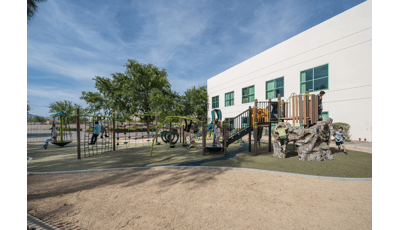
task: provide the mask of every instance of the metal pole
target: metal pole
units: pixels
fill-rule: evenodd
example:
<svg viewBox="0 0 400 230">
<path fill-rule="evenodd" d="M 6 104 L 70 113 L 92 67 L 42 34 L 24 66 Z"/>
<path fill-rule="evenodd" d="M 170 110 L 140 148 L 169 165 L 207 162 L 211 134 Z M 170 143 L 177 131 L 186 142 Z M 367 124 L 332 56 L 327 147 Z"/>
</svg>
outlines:
<svg viewBox="0 0 400 230">
<path fill-rule="evenodd" d="M 158 143 L 158 139 L 157 130 L 157 114 L 155 117 L 155 129 L 156 143 Z"/>
<path fill-rule="evenodd" d="M 172 121 L 170 121 L 170 127 L 169 138 L 169 142 L 171 146 L 172 144 L 172 129 L 171 124 L 172 126 Z"/>
<path fill-rule="evenodd" d="M 251 123 L 252 115 L 251 106 L 249 106 L 248 121 L 248 127 L 251 127 Z M 249 135 L 249 142 L 248 140 L 249 148 L 249 152 L 251 152 L 251 139 L 252 141 L 251 137 L 251 133 L 252 133 L 250 130 Z"/>
<path fill-rule="evenodd" d="M 80 118 L 79 113 L 80 115 L 80 110 L 81 109 L 77 108 L 77 126 L 76 124 L 77 132 L 77 159 L 81 159 L 81 150 L 80 146 L 81 142 L 80 137 Z"/>
<path fill-rule="evenodd" d="M 115 143 L 116 145 L 115 140 L 115 108 L 113 111 L 113 124 L 112 125 L 113 129 L 112 127 L 113 131 L 113 151 L 115 151 Z"/>
<path fill-rule="evenodd" d="M 223 149 L 224 155 L 225 157 L 227 154 L 227 123 L 225 120 L 223 123 L 223 136 L 224 138 L 223 145 L 224 151 Z"/>
<path fill-rule="evenodd" d="M 258 139 L 258 126 L 257 111 L 257 107 L 258 103 L 257 99 L 255 99 L 254 104 L 254 125 L 253 123 L 254 129 L 254 137 L 255 135 L 254 144 L 254 154 L 256 157 L 258 149 L 258 147 L 257 149 Z"/>
<path fill-rule="evenodd" d="M 206 126 L 205 128 L 206 124 L 204 116 L 202 120 L 203 121 L 202 130 L 202 145 L 203 157 L 205 154 L 206 150 L 205 146 L 206 148 Z"/>
</svg>

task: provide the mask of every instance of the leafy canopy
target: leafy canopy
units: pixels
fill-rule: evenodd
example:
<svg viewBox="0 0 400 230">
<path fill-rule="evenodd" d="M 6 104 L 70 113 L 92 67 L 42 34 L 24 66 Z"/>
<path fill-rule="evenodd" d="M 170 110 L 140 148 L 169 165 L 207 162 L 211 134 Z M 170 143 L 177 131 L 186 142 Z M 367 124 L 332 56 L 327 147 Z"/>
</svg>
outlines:
<svg viewBox="0 0 400 230">
<path fill-rule="evenodd" d="M 37 13 L 38 8 L 37 3 L 41 2 L 45 2 L 48 0 L 27 0 L 27 18 L 29 23 L 32 19 L 35 13 L 36 11 Z"/>
<path fill-rule="evenodd" d="M 76 121 L 76 116 L 75 118 L 77 108 L 81 107 L 77 104 L 72 102 L 72 101 L 65 100 L 63 101 L 57 101 L 49 105 L 49 112 L 52 113 L 53 113 L 52 116 L 61 111 L 65 113 L 66 115 L 65 121 L 71 123 L 75 123 Z"/>
</svg>

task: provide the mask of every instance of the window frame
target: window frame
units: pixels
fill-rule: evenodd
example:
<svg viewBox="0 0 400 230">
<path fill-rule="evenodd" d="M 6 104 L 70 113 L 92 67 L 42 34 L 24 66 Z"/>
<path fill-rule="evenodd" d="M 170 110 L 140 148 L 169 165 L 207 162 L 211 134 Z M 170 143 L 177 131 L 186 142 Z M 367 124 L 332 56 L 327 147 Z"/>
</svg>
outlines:
<svg viewBox="0 0 400 230">
<path fill-rule="evenodd" d="M 225 93 L 225 107 L 234 106 L 234 91 L 230 91 L 232 92 Z M 231 105 L 227 105 L 227 101 L 226 96 L 227 94 L 231 94 L 232 97 L 228 100 L 230 104 Z"/>
<path fill-rule="evenodd" d="M 253 85 L 246 87 L 242 88 L 242 104 L 245 104 L 254 102 L 255 98 L 255 85 Z M 254 96 L 254 100 L 253 101 L 243 102 L 243 100 L 245 96 L 244 94 L 243 96 L 243 90 L 246 89 L 250 88 L 253 87 L 254 89 L 254 93 L 252 94 L 247 94 L 246 96 L 247 98 L 252 95 Z"/>
<path fill-rule="evenodd" d="M 327 63 L 311 68 L 300 71 L 300 94 L 304 94 L 307 90 L 306 88 L 305 92 L 302 92 L 302 85 L 303 83 L 307 84 L 307 82 L 312 82 L 312 86 L 313 90 L 308 92 L 312 93 L 310 92 L 315 92 L 325 90 L 329 90 L 329 63 Z M 327 65 L 327 72 L 328 72 L 326 77 L 316 79 L 313 77 L 315 76 L 314 72 L 316 68 L 323 66 L 324 66 Z M 327 88 L 322 89 L 318 89 L 317 91 L 314 89 L 316 80 L 324 79 L 326 78 L 328 81 Z M 308 80 L 302 81 L 302 76 L 301 74 L 306 71 L 309 71 L 307 70 L 312 70 L 312 80 Z"/>
<path fill-rule="evenodd" d="M 219 108 L 219 95 L 212 97 L 212 109 Z M 215 100 L 213 99 L 216 98 Z"/>
<path fill-rule="evenodd" d="M 270 99 L 275 99 L 279 96 L 277 95 L 276 94 L 275 90 L 278 89 L 283 88 L 283 96 L 281 93 L 281 97 L 284 97 L 284 76 L 281 77 L 275 78 L 276 79 L 269 80 L 265 82 L 265 99 L 268 100 L 269 98 L 267 97 L 268 93 L 268 92 L 273 91 L 274 93 L 274 97 Z M 276 85 L 276 80 L 277 80 L 282 78 L 283 80 L 283 85 L 282 87 L 278 87 L 277 89 Z M 274 81 L 274 88 L 270 90 L 266 89 L 268 88 L 267 86 L 269 82 L 272 82 L 270 81 Z"/>
</svg>

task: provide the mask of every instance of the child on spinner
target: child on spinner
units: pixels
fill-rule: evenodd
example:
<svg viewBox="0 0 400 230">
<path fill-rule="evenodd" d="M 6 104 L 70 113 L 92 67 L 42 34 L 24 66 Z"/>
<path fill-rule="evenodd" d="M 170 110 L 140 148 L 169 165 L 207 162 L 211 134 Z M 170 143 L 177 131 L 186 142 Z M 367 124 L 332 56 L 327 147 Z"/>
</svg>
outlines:
<svg viewBox="0 0 400 230">
<path fill-rule="evenodd" d="M 54 127 L 50 128 L 51 132 L 51 136 L 53 140 L 53 142 L 57 142 L 57 128 L 55 124 L 53 122 L 53 126 Z"/>
<path fill-rule="evenodd" d="M 44 140 L 45 144 L 43 147 L 45 149 L 47 149 L 48 145 L 48 143 L 54 138 L 51 137 L 49 137 Z"/>
<path fill-rule="evenodd" d="M 89 127 L 94 128 L 93 134 L 91 139 L 91 143 L 88 144 L 90 145 L 94 145 L 96 143 L 98 135 L 100 134 L 100 126 L 98 122 L 99 121 L 95 121 L 95 125 L 94 127 L 90 125 L 89 126 Z"/>
<path fill-rule="evenodd" d="M 340 146 L 341 147 L 342 145 L 345 154 L 347 155 L 347 152 L 344 145 L 343 144 L 343 138 L 345 138 L 345 137 L 343 133 L 343 128 L 341 127 L 339 127 L 338 131 L 336 131 L 333 135 L 333 136 L 335 139 L 336 144 L 338 147 L 338 151 L 341 152 Z"/>
<path fill-rule="evenodd" d="M 201 148 L 197 147 L 197 144 L 195 140 L 194 131 L 192 130 L 190 130 L 190 140 L 191 144 L 189 145 L 188 150 L 190 150 L 190 149 L 194 144 L 196 148 L 196 150 L 198 150 Z"/>
</svg>

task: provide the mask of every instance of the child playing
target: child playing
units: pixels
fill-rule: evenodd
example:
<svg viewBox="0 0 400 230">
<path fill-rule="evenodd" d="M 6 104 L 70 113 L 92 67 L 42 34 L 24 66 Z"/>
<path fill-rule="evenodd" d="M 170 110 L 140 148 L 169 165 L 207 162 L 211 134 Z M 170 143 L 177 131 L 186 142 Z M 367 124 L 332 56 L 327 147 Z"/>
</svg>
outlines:
<svg viewBox="0 0 400 230">
<path fill-rule="evenodd" d="M 286 150 L 287 145 L 288 141 L 288 139 L 286 131 L 288 128 L 287 123 L 283 123 L 285 124 L 285 127 L 283 128 L 276 128 L 279 126 L 275 126 L 274 131 L 274 133 L 278 133 L 278 135 L 279 135 L 277 139 L 280 146 L 282 147 L 281 145 L 281 141 L 285 142 L 284 143 L 283 152 L 287 151 Z"/>
<path fill-rule="evenodd" d="M 343 133 L 343 128 L 341 127 L 339 127 L 338 131 L 336 131 L 333 135 L 333 136 L 335 139 L 336 144 L 338 147 L 338 151 L 341 152 L 340 146 L 341 147 L 342 145 L 345 154 L 347 155 L 347 152 L 344 145 L 343 144 L 343 138 L 345 138 L 345 137 Z"/>
<path fill-rule="evenodd" d="M 103 138 L 103 134 L 105 133 L 105 137 L 109 137 L 106 132 L 106 127 L 105 129 L 104 124 L 101 118 L 102 117 L 98 117 L 98 118 L 97 120 L 100 126 L 101 135 L 100 138 Z"/>
<path fill-rule="evenodd" d="M 57 142 L 57 129 L 55 124 L 53 122 L 53 126 L 54 127 L 50 128 L 51 132 L 51 136 L 53 140 L 53 142 Z"/>
<path fill-rule="evenodd" d="M 220 145 L 221 130 L 221 123 L 219 122 L 217 122 L 215 131 L 216 143 L 217 147 L 222 147 L 221 143 Z"/>
<path fill-rule="evenodd" d="M 43 147 L 45 149 L 47 149 L 48 145 L 48 143 L 54 138 L 51 137 L 49 137 L 44 140 L 45 144 Z"/>
<path fill-rule="evenodd" d="M 194 132 L 192 129 L 190 132 L 190 140 L 191 144 L 189 145 L 188 150 L 190 150 L 190 149 L 194 144 L 196 148 L 196 150 L 198 150 L 201 148 L 197 147 L 197 144 L 195 140 Z"/>
<path fill-rule="evenodd" d="M 88 144 L 90 145 L 94 145 L 96 143 L 97 139 L 97 137 L 100 133 L 100 126 L 98 122 L 99 121 L 95 121 L 95 125 L 94 127 L 90 125 L 89 126 L 89 127 L 94 128 L 93 134 L 91 139 L 91 143 Z"/>
</svg>

